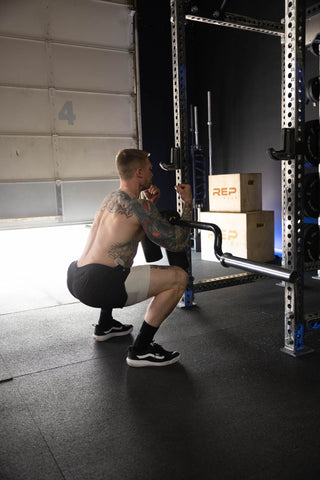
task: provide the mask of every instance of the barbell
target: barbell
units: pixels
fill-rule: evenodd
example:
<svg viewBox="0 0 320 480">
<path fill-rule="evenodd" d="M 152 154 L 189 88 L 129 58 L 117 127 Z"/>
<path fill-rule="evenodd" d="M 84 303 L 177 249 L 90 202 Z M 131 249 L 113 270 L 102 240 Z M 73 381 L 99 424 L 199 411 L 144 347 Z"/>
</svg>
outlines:
<svg viewBox="0 0 320 480">
<path fill-rule="evenodd" d="M 217 225 L 203 222 L 183 220 L 177 216 L 172 215 L 168 220 L 173 224 L 186 227 L 212 231 L 214 235 L 214 254 L 223 267 L 235 267 L 247 271 L 260 274 L 264 276 L 268 276 L 285 282 L 294 283 L 298 280 L 298 272 L 294 270 L 290 270 L 279 266 L 254 261 L 239 257 L 234 256 L 230 253 L 222 253 L 222 234 L 221 230 Z"/>
<path fill-rule="evenodd" d="M 295 283 L 299 278 L 298 271 L 286 269 L 282 267 L 250 260 L 243 258 L 234 256 L 230 253 L 223 253 L 222 248 L 222 233 L 220 228 L 214 224 L 195 221 L 189 221 L 181 219 L 179 214 L 175 211 L 171 210 L 160 212 L 171 224 L 185 227 L 211 231 L 214 235 L 214 254 L 223 267 L 234 267 L 243 270 L 256 273 L 290 283 Z M 144 238 L 148 239 L 142 244 L 147 261 L 154 261 L 158 260 L 159 252 L 161 253 L 160 247 L 156 245 L 147 237 Z M 170 265 L 177 265 L 187 270 L 188 262 L 185 251 L 181 252 L 167 252 L 167 254 Z"/>
</svg>

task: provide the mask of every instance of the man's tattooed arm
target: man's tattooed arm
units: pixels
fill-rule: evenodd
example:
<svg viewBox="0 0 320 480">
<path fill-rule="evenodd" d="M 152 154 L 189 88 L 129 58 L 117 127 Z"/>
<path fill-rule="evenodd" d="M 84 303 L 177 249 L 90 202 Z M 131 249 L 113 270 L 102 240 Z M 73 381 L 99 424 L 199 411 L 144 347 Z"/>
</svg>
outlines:
<svg viewBox="0 0 320 480">
<path fill-rule="evenodd" d="M 174 225 L 170 224 L 167 220 L 162 217 L 159 211 L 150 201 L 144 200 L 134 200 L 132 203 L 132 210 L 142 226 L 144 231 L 151 241 L 171 251 L 181 251 L 186 247 L 189 237 L 189 228 Z M 185 219 L 186 221 L 189 217 L 189 213 L 187 208 Z"/>
<path fill-rule="evenodd" d="M 186 221 L 191 221 L 192 219 L 192 202 L 190 201 L 188 201 L 184 203 L 183 211 L 181 216 L 181 220 L 182 219 Z"/>
</svg>

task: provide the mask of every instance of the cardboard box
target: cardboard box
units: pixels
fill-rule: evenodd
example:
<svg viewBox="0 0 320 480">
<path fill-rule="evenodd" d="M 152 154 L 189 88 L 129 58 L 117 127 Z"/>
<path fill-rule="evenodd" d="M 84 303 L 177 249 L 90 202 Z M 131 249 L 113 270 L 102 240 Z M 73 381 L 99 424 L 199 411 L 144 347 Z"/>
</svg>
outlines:
<svg viewBox="0 0 320 480">
<path fill-rule="evenodd" d="M 266 262 L 274 260 L 274 211 L 257 211 L 259 212 L 235 213 L 209 212 L 201 212 L 199 221 L 203 222 L 216 224 L 222 230 L 222 249 L 223 253 L 230 253 L 235 256 L 257 261 Z M 211 231 L 200 230 L 201 234 L 201 257 L 203 260 L 218 261 L 214 253 L 214 235 Z"/>
<path fill-rule="evenodd" d="M 209 210 L 217 212 L 242 212 L 257 211 L 262 209 L 262 184 L 261 173 L 249 173 L 247 174 L 236 174 L 214 175 L 209 175 Z"/>
</svg>

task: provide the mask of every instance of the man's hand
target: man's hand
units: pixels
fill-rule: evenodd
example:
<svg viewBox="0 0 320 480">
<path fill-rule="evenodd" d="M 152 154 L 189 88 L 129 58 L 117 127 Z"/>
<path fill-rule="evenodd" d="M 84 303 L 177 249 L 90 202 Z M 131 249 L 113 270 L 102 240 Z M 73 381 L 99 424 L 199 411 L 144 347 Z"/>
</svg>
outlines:
<svg viewBox="0 0 320 480">
<path fill-rule="evenodd" d="M 143 193 L 146 199 L 150 201 L 154 204 L 155 204 L 160 197 L 160 190 L 157 186 L 153 185 L 151 185 L 148 190 L 144 190 Z"/>
<path fill-rule="evenodd" d="M 184 202 L 192 202 L 192 195 L 191 186 L 188 184 L 179 184 L 181 185 L 177 185 L 174 187 L 178 195 L 179 194 L 181 198 Z"/>
</svg>

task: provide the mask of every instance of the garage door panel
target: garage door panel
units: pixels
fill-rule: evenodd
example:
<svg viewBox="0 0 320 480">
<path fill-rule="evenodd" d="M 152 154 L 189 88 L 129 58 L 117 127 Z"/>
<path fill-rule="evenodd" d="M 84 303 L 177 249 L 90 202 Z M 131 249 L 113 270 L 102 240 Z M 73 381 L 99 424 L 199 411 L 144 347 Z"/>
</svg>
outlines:
<svg viewBox="0 0 320 480">
<path fill-rule="evenodd" d="M 98 178 L 110 178 L 118 176 L 114 160 L 116 155 L 120 148 L 136 148 L 136 144 L 135 140 L 126 138 L 122 139 L 111 139 L 97 138 L 93 139 L 87 138 L 71 138 L 59 137 L 58 143 L 59 155 L 59 177 L 63 179 Z"/>
<path fill-rule="evenodd" d="M 119 188 L 119 180 L 109 180 L 91 181 L 74 182 L 70 181 L 62 182 L 62 193 L 63 219 L 65 222 L 76 221 L 89 221 L 93 219 L 97 211 L 102 203 L 105 196 Z"/>
<path fill-rule="evenodd" d="M 37 86 L 46 87 L 48 83 L 46 51 L 44 42 L 20 40 L 22 39 L 4 38 L 0 38 L 0 56 L 1 60 L 0 79 L 0 84 L 28 86 Z"/>
<path fill-rule="evenodd" d="M 57 90 L 55 101 L 55 119 L 56 130 L 58 134 L 73 134 L 104 135 L 117 136 L 121 135 L 128 136 L 133 136 L 135 132 L 134 127 L 135 123 L 133 99 L 130 96 L 87 93 L 61 92 Z"/>
<path fill-rule="evenodd" d="M 33 0 L 1 0 L 0 5 L 0 31 L 5 34 L 43 38 L 49 33 L 50 38 L 57 40 L 113 46 L 126 49 L 130 39 L 130 21 L 128 9 L 121 7 L 127 2 L 121 2 L 117 5 L 101 1 L 75 0 Z"/>
<path fill-rule="evenodd" d="M 1 184 L 0 193 L 0 218 L 19 218 L 32 217 L 55 216 L 57 215 L 56 187 L 54 182 L 22 182 L 20 183 L 7 183 Z"/>
<path fill-rule="evenodd" d="M 1 153 L 0 160 L 1 179 L 6 181 L 21 180 L 52 179 L 55 175 L 52 153 L 52 144 L 51 137 L 36 137 L 0 136 L 0 149 Z"/>
<path fill-rule="evenodd" d="M 39 37 L 43 38 L 45 36 L 47 29 L 47 1 L 43 0 L 17 0 L 2 0 L 0 3 L 0 32 L 12 35 L 12 34 L 33 37 Z M 26 3 L 28 4 L 28 8 L 26 8 Z"/>
<path fill-rule="evenodd" d="M 82 0 L 55 0 L 55 2 L 50 2 L 50 37 L 54 40 L 58 40 L 66 42 L 85 44 L 109 46 L 116 48 L 123 48 L 127 49 L 130 42 L 131 19 L 129 10 L 120 5 L 116 5 L 105 2 Z"/>
<path fill-rule="evenodd" d="M 76 90 L 83 90 L 117 92 L 127 93 L 132 92 L 134 88 L 133 69 L 133 61 L 132 54 L 125 52 L 110 51 L 88 48 L 75 47 L 63 45 L 52 44 L 52 68 L 56 88 L 66 88 Z"/>
<path fill-rule="evenodd" d="M 51 127 L 48 90 L 41 90 L 21 88 L 0 87 L 0 98 L 1 110 L 6 114 L 0 116 L 0 131 L 3 133 L 41 133 L 46 134 L 50 133 Z"/>
</svg>

